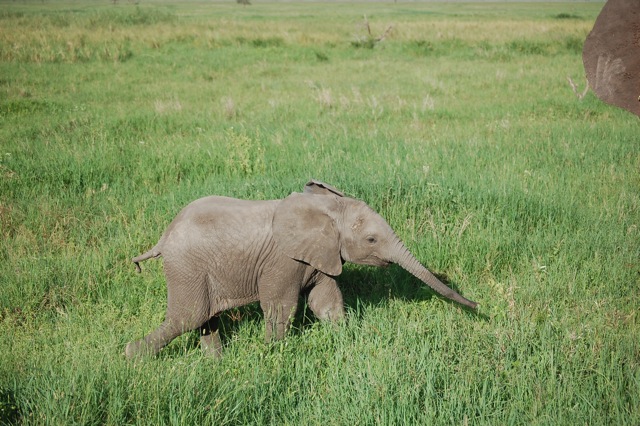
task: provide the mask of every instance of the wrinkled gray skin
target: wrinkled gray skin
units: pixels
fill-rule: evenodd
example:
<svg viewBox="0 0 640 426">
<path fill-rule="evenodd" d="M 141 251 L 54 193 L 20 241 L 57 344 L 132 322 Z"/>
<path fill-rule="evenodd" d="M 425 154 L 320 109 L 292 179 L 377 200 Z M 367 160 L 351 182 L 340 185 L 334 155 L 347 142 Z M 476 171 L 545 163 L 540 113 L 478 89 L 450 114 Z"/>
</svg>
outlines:
<svg viewBox="0 0 640 426">
<path fill-rule="evenodd" d="M 397 263 L 443 296 L 471 308 L 476 308 L 476 303 L 468 300 L 443 284 L 414 258 L 382 217 L 361 201 L 346 197 L 332 186 L 316 181 L 307 184 L 303 193 L 294 193 L 282 200 L 250 201 L 217 196 L 206 197 L 193 202 L 181 211 L 152 249 L 132 260 L 140 272 L 139 262 L 154 257 L 163 256 L 168 292 L 166 320 L 156 329 L 142 339 L 128 344 L 124 353 L 130 358 L 156 353 L 173 339 L 187 331 L 200 328 L 201 332 L 201 345 L 205 352 L 215 356 L 220 355 L 222 347 L 218 331 L 218 314 L 228 309 L 259 301 L 265 316 L 267 341 L 283 338 L 296 309 L 300 291 L 310 288 L 308 304 L 319 319 L 335 321 L 344 317 L 343 298 L 334 278 L 341 274 L 344 261 L 365 265 L 382 266 Z"/>
<path fill-rule="evenodd" d="M 640 117 L 640 0 L 608 0 L 596 20 L 593 28 L 586 38 L 583 49 L 583 62 L 589 85 L 600 99 L 607 103 L 627 110 Z"/>
</svg>

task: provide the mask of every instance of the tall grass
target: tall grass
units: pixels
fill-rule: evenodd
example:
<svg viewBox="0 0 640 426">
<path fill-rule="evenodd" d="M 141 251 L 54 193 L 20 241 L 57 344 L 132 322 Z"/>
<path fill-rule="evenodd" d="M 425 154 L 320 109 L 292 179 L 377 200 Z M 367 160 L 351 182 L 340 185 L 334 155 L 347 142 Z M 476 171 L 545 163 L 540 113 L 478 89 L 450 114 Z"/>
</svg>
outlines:
<svg viewBox="0 0 640 426">
<path fill-rule="evenodd" d="M 579 102 L 565 80 L 583 76 L 580 49 L 601 4 L 374 4 L 312 3 L 222 4 L 154 2 L 141 4 L 57 3 L 5 3 L 0 14 L 0 397 L 0 422 L 32 424 L 632 424 L 640 423 L 638 328 L 640 157 L 637 138 L 638 118 L 600 103 L 591 92 Z M 256 199 L 280 198 L 298 190 L 313 176 L 368 202 L 385 217 L 418 258 L 467 297 L 481 303 L 480 314 L 471 314 L 439 299 L 399 268 L 375 269 L 348 264 L 339 280 L 348 307 L 348 321 L 336 327 L 316 322 L 303 300 L 291 334 L 282 342 L 265 346 L 261 311 L 254 304 L 223 315 L 225 357 L 218 361 L 202 357 L 196 334 L 183 335 L 153 359 L 129 364 L 122 354 L 126 342 L 146 334 L 162 320 L 167 296 L 160 261 L 149 262 L 142 275 L 136 275 L 128 259 L 151 247 L 182 205 L 209 193 Z M 394 26 L 386 40 L 361 49 L 352 43 L 361 38 L 365 14 L 374 35 Z"/>
</svg>

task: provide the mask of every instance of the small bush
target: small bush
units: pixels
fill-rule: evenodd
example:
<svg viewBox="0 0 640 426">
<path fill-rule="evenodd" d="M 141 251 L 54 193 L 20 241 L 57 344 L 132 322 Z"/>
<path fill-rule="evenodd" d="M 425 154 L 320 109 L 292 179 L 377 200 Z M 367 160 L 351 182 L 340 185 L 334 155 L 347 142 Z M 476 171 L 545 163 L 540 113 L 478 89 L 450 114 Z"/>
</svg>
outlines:
<svg viewBox="0 0 640 426">
<path fill-rule="evenodd" d="M 531 40 L 515 40 L 507 44 L 508 50 L 514 53 L 524 54 L 531 55 L 545 55 L 548 51 L 548 44 L 543 42 L 539 42 Z"/>
<path fill-rule="evenodd" d="M 284 40 L 280 37 L 268 37 L 266 38 L 258 38 L 251 40 L 251 45 L 255 47 L 261 48 L 276 47 L 280 47 L 284 45 Z"/>
<path fill-rule="evenodd" d="M 555 19 L 583 19 L 578 15 L 572 14 L 562 12 L 564 13 L 560 13 L 554 16 Z"/>
<path fill-rule="evenodd" d="M 236 131 L 233 127 L 226 132 L 227 154 L 226 167 L 230 175 L 250 176 L 256 174 L 264 172 L 265 168 L 264 156 L 265 150 L 258 138 L 251 138 L 245 133 Z"/>
<path fill-rule="evenodd" d="M 243 36 L 235 37 L 237 44 L 242 45 L 249 45 L 253 47 L 260 48 L 281 47 L 285 44 L 283 39 L 280 37 L 265 37 L 247 38 Z"/>
<path fill-rule="evenodd" d="M 318 50 L 314 51 L 314 52 L 316 59 L 320 62 L 328 62 L 329 60 L 329 58 L 327 54 L 321 51 L 316 51 Z"/>
</svg>

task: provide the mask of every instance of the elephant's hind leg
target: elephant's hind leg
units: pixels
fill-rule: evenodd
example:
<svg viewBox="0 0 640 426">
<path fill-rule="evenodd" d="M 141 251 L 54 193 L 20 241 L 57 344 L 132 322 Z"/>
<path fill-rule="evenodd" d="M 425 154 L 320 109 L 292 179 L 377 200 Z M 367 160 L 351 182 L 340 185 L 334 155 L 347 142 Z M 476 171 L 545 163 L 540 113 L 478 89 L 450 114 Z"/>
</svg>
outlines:
<svg viewBox="0 0 640 426">
<path fill-rule="evenodd" d="M 142 339 L 128 344 L 125 350 L 125 354 L 129 358 L 147 355 L 154 355 L 175 338 L 184 333 L 198 328 L 210 318 L 208 297 L 206 281 L 202 274 L 186 269 L 176 262 L 166 261 L 164 266 L 168 292 L 167 309 L 165 320 L 160 326 Z"/>
<path fill-rule="evenodd" d="M 222 353 L 222 345 L 219 333 L 219 324 L 220 320 L 218 315 L 212 317 L 204 324 L 200 328 L 200 342 L 202 350 L 207 356 L 211 356 L 217 358 L 221 357 Z"/>
<path fill-rule="evenodd" d="M 156 354 L 166 345 L 185 331 L 181 324 L 179 324 L 175 321 L 168 319 L 152 332 L 143 338 L 137 341 L 131 342 L 126 345 L 125 354 L 129 359 L 146 356 L 151 356 Z"/>
</svg>

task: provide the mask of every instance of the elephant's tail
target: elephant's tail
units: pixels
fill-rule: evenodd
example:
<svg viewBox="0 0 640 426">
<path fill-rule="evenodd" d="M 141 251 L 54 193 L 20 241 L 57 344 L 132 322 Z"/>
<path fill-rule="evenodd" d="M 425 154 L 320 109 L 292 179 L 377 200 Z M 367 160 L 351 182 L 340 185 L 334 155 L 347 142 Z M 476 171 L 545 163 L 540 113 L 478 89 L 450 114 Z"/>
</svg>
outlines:
<svg viewBox="0 0 640 426">
<path fill-rule="evenodd" d="M 155 258 L 160 257 L 161 253 L 156 245 L 152 249 L 138 256 L 133 258 L 132 261 L 135 265 L 136 269 L 138 273 L 141 273 L 141 268 L 139 264 L 139 262 L 141 262 L 151 258 Z"/>
</svg>

